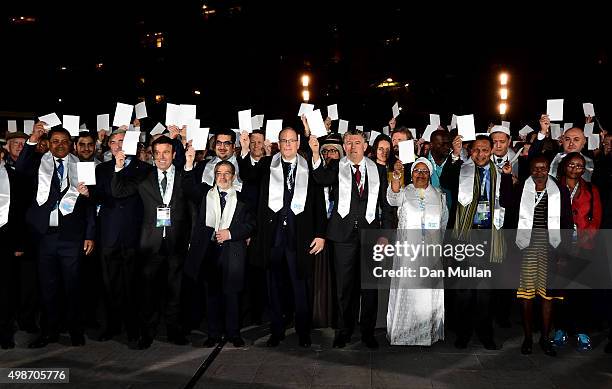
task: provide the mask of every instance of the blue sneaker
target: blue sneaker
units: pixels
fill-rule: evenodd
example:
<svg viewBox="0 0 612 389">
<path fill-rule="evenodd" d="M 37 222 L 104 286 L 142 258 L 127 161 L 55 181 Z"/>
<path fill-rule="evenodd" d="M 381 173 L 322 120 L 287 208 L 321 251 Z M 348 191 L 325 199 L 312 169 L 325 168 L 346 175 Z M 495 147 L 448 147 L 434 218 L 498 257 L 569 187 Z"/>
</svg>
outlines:
<svg viewBox="0 0 612 389">
<path fill-rule="evenodd" d="M 557 330 L 553 339 L 552 342 L 555 346 L 560 347 L 561 347 L 567 344 L 568 340 L 567 333 L 563 330 Z"/>
<path fill-rule="evenodd" d="M 589 336 L 585 334 L 578 334 L 577 337 L 577 349 L 582 352 L 591 350 L 592 348 L 591 342 Z"/>
</svg>

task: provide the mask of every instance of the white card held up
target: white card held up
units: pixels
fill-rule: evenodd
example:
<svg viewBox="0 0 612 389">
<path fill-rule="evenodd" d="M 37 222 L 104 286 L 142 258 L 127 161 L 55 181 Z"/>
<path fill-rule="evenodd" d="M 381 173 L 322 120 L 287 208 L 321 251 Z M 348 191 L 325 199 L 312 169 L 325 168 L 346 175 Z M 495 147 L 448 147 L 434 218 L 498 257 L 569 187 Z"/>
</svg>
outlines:
<svg viewBox="0 0 612 389">
<path fill-rule="evenodd" d="M 417 132 L 415 128 L 408 128 L 408 129 L 412 135 L 413 140 L 414 139 L 417 139 Z"/>
<path fill-rule="evenodd" d="M 475 140 L 475 129 L 474 118 L 473 113 L 469 115 L 465 115 L 457 116 L 458 135 L 460 135 L 463 137 L 462 141 L 470 141 Z"/>
<path fill-rule="evenodd" d="M 423 134 L 422 139 L 423 139 L 428 142 L 430 142 L 430 138 L 432 133 L 437 130 L 437 126 L 433 124 L 428 124 Z"/>
<path fill-rule="evenodd" d="M 563 121 L 563 105 L 564 99 L 548 99 L 547 102 L 547 114 L 549 117 L 550 121 Z"/>
<path fill-rule="evenodd" d="M 126 155 L 137 155 L 137 148 L 140 136 L 140 132 L 132 131 L 126 131 L 124 139 L 122 149 Z"/>
<path fill-rule="evenodd" d="M 328 105 L 327 110 L 327 116 L 332 120 L 337 120 L 339 119 L 337 103 L 332 105 Z"/>
<path fill-rule="evenodd" d="M 414 144 L 414 140 L 405 140 L 407 141 L 402 141 L 398 143 L 399 151 L 399 158 L 403 164 L 412 163 L 415 161 Z"/>
<path fill-rule="evenodd" d="M 146 141 L 146 131 L 141 131 L 140 133 L 140 137 L 139 139 L 140 143 L 145 143 Z"/>
<path fill-rule="evenodd" d="M 550 128 L 551 132 L 551 138 L 557 140 L 561 137 L 561 131 L 560 124 L 552 123 L 551 124 Z"/>
<path fill-rule="evenodd" d="M 150 135 L 154 136 L 155 135 L 162 134 L 166 129 L 162 124 L 158 122 L 155 126 L 150 132 Z"/>
<path fill-rule="evenodd" d="M 282 129 L 282 119 L 277 119 L 273 120 L 267 120 L 266 125 L 265 133 L 266 137 L 270 142 L 274 143 L 278 143 L 279 139 L 279 134 Z"/>
<path fill-rule="evenodd" d="M 95 162 L 77 162 L 77 167 L 78 183 L 82 182 L 86 185 L 96 185 Z"/>
<path fill-rule="evenodd" d="M 520 130 L 519 129 L 519 134 L 525 136 L 534 131 L 530 126 L 526 125 Z"/>
<path fill-rule="evenodd" d="M 51 113 L 46 115 L 45 115 L 38 118 L 39 120 L 40 121 L 46 123 L 47 130 L 48 129 L 63 124 L 56 113 Z"/>
<path fill-rule="evenodd" d="M 400 113 L 398 101 L 397 103 L 396 101 L 392 108 L 392 112 L 393 118 L 397 118 L 398 117 Z"/>
<path fill-rule="evenodd" d="M 87 130 L 87 127 L 85 123 L 84 123 L 80 125 L 79 128 L 81 130 Z"/>
<path fill-rule="evenodd" d="M 506 129 L 510 130 L 510 122 L 508 121 L 502 121 L 501 124 L 502 126 L 508 128 Z"/>
<path fill-rule="evenodd" d="M 592 135 L 594 130 L 594 123 L 590 122 L 592 123 L 586 123 L 584 127 L 584 135 L 587 136 Z"/>
<path fill-rule="evenodd" d="M 314 110 L 314 106 L 313 104 L 303 103 L 300 106 L 299 112 L 298 113 L 298 117 L 301 117 L 302 115 L 306 115 L 307 112 L 311 112 Z"/>
<path fill-rule="evenodd" d="M 181 126 L 181 110 L 179 105 L 170 103 L 167 103 L 166 110 L 166 117 L 165 126 L 169 126 L 173 125 L 179 127 Z"/>
<path fill-rule="evenodd" d="M 125 104 L 121 103 L 117 103 L 117 104 L 113 120 L 113 126 L 119 127 L 124 126 L 129 126 L 131 119 L 133 111 L 133 105 Z"/>
<path fill-rule="evenodd" d="M 594 117 L 595 117 L 594 107 L 592 103 L 583 103 L 583 109 L 585 117 L 589 116 Z"/>
<path fill-rule="evenodd" d="M 310 127 L 311 134 L 317 137 L 327 136 L 327 131 L 322 118 L 321 113 L 319 109 L 306 113 L 306 117 L 308 122 L 308 126 Z"/>
<path fill-rule="evenodd" d="M 573 123 L 564 123 L 563 126 L 563 132 L 564 132 L 569 129 L 573 127 Z"/>
<path fill-rule="evenodd" d="M 383 127 L 382 133 L 388 136 L 390 135 L 390 127 L 388 126 L 384 126 L 386 127 Z"/>
<path fill-rule="evenodd" d="M 588 150 L 594 150 L 599 148 L 600 144 L 600 138 L 599 134 L 592 134 L 587 137 L 588 143 Z"/>
<path fill-rule="evenodd" d="M 8 120 L 7 127 L 8 132 L 12 133 L 17 132 L 17 121 L 15 120 Z"/>
<path fill-rule="evenodd" d="M 99 131 L 104 130 L 107 134 L 110 133 L 111 129 L 110 124 L 110 115 L 108 114 L 99 114 L 101 115 L 97 115 L 96 122 L 96 130 Z"/>
<path fill-rule="evenodd" d="M 339 121 L 338 128 L 338 132 L 339 134 L 343 134 L 347 132 L 348 130 L 348 121 L 340 119 Z"/>
<path fill-rule="evenodd" d="M 451 122 L 450 126 L 452 130 L 453 129 L 457 128 L 457 116 L 454 114 L 452 114 Z"/>
<path fill-rule="evenodd" d="M 191 130 L 192 140 L 192 146 L 196 151 L 205 150 L 207 149 L 208 142 L 209 128 L 196 128 Z M 188 131 L 189 133 L 189 126 Z"/>
<path fill-rule="evenodd" d="M 200 121 L 199 119 L 195 119 L 185 124 L 186 128 L 186 141 L 193 140 L 194 132 L 197 131 L 200 127 Z"/>
<path fill-rule="evenodd" d="M 197 109 L 196 105 L 186 104 L 180 104 L 179 109 L 180 113 L 179 122 L 179 127 L 181 128 L 186 125 L 190 122 L 196 119 Z"/>
<path fill-rule="evenodd" d="M 251 118 L 251 121 L 253 130 L 259 130 L 263 127 L 264 123 L 264 115 L 256 115 Z"/>
<path fill-rule="evenodd" d="M 370 135 L 369 144 L 370 146 L 374 146 L 373 145 L 376 139 L 381 133 L 377 131 L 371 131 Z"/>
<path fill-rule="evenodd" d="M 143 101 L 135 105 L 136 117 L 138 119 L 147 118 L 147 111 L 145 101 Z"/>
<path fill-rule="evenodd" d="M 79 122 L 80 118 L 79 116 L 69 115 L 63 115 L 63 119 L 62 120 L 63 124 L 63 128 L 64 128 L 69 131 L 71 136 L 78 136 L 79 134 Z"/>
<path fill-rule="evenodd" d="M 28 135 L 31 135 L 33 131 L 34 123 L 35 125 L 34 120 L 25 120 L 23 121 L 24 129 L 24 133 Z"/>
<path fill-rule="evenodd" d="M 430 120 L 430 125 L 433 125 L 437 128 L 440 124 L 440 116 L 437 114 L 429 114 Z"/>
<path fill-rule="evenodd" d="M 356 126 L 356 130 L 363 132 L 364 132 L 364 127 L 362 126 Z"/>
<path fill-rule="evenodd" d="M 251 110 L 249 109 L 247 110 L 243 110 L 238 112 L 239 129 L 241 132 L 244 131 L 251 133 L 253 129 L 253 124 L 251 120 Z"/>
</svg>

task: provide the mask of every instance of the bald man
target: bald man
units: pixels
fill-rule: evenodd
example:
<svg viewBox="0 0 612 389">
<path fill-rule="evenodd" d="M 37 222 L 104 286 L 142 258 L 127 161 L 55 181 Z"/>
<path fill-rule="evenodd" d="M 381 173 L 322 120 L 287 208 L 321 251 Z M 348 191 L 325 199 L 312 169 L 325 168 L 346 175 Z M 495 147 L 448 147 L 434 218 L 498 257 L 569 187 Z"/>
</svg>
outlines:
<svg viewBox="0 0 612 389">
<path fill-rule="evenodd" d="M 557 177 L 559 164 L 568 153 L 573 152 L 580 152 L 585 159 L 586 163 L 585 169 L 582 178 L 590 183 L 594 167 L 594 163 L 592 159 L 581 153 L 587 141 L 583 129 L 576 127 L 572 127 L 564 132 L 561 138 L 562 152 L 558 153 L 553 159 L 550 165 L 549 175 Z M 542 152 L 544 140 L 550 130 L 550 121 L 547 115 L 542 115 L 540 121 L 540 130 L 529 151 L 530 158 Z"/>
</svg>

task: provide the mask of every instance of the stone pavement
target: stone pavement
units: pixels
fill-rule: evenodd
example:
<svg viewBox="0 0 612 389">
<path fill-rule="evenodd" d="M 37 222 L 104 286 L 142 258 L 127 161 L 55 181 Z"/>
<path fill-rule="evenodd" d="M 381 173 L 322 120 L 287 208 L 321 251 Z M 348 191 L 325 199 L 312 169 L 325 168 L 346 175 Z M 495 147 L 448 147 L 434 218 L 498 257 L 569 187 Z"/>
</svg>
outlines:
<svg viewBox="0 0 612 389">
<path fill-rule="evenodd" d="M 290 329 L 286 340 L 276 349 L 265 348 L 267 328 L 253 328 L 243 331 L 248 346 L 239 350 L 227 344 L 197 383 L 196 388 L 466 388 L 474 389 L 483 388 L 612 388 L 612 356 L 602 353 L 607 340 L 603 333 L 593 336 L 595 349 L 584 354 L 575 351 L 572 344 L 560 349 L 557 358 L 546 357 L 535 344 L 532 356 L 522 356 L 519 351 L 521 340 L 520 328 L 516 325 L 511 329 L 496 329 L 496 341 L 503 346 L 501 350 L 489 351 L 474 342 L 465 350 L 456 350 L 453 346 L 453 337 L 429 347 L 389 347 L 381 330 L 377 336 L 381 346 L 380 350 L 371 351 L 363 347 L 354 335 L 353 342 L 343 350 L 331 349 L 333 334 L 332 329 L 314 330 L 313 348 L 305 350 L 297 347 L 297 338 Z M 64 336 L 61 344 L 55 344 L 40 350 L 30 350 L 24 347 L 33 336 L 18 332 L 16 350 L 0 351 L 0 367 L 70 367 L 70 384 L 56 387 L 93 388 L 183 388 L 212 350 L 190 346 L 176 346 L 157 340 L 149 350 L 139 351 L 129 350 L 120 339 L 104 343 L 89 340 L 85 347 L 75 348 L 67 346 L 69 339 Z M 22 384 L 18 385 L 0 385 L 3 388 L 39 388 L 53 386 L 41 384 Z M 195 346 L 202 343 L 205 335 L 196 332 L 192 336 Z"/>
</svg>

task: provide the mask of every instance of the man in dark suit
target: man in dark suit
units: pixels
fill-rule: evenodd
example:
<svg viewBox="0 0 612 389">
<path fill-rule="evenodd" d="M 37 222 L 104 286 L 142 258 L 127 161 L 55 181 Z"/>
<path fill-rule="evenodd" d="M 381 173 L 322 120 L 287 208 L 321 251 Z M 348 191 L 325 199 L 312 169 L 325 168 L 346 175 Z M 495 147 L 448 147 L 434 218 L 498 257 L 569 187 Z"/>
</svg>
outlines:
<svg viewBox="0 0 612 389">
<path fill-rule="evenodd" d="M 361 229 L 391 228 L 392 218 L 392 209 L 386 200 L 387 178 L 385 174 L 381 175 L 374 162 L 363 156 L 368 145 L 362 132 L 358 130 L 351 130 L 344 133 L 343 146 L 347 156 L 339 160 L 332 160 L 324 167 L 319 157 L 319 144 L 315 137 L 310 139 L 313 158 L 313 176 L 317 183 L 324 186 L 332 186 L 334 206 L 327 228 L 327 238 L 332 242 L 334 249 L 334 263 L 337 283 L 338 305 L 338 327 L 333 344 L 334 347 L 342 348 L 350 341 L 359 310 L 360 278 L 360 259 Z M 374 336 L 377 313 L 377 289 L 362 289 L 361 294 L 361 329 L 362 341 L 368 348 L 377 348 L 378 344 Z M 340 182 L 347 183 L 340 186 Z"/>
<path fill-rule="evenodd" d="M 188 343 L 180 319 L 180 297 L 183 262 L 187 251 L 191 221 L 191 210 L 182 190 L 182 173 L 172 164 L 175 153 L 173 141 L 164 135 L 152 142 L 153 155 L 156 168 L 140 178 L 119 173 L 125 168 L 126 155 L 122 150 L 115 153 L 115 172 L 111 181 L 111 193 L 113 197 L 122 198 L 138 194 L 143 202 L 143 217 L 138 254 L 142 261 L 141 267 L 143 284 L 143 298 L 141 316 L 143 324 L 137 348 L 144 349 L 150 347 L 156 332 L 160 317 L 159 306 L 162 297 L 160 292 L 165 291 L 165 318 L 168 340 L 176 344 L 183 345 Z"/>
<path fill-rule="evenodd" d="M 106 341 L 121 333 L 122 324 L 125 324 L 129 342 L 138 339 L 138 293 L 136 272 L 137 260 L 137 253 L 143 216 L 143 205 L 140 196 L 135 193 L 127 197 L 117 198 L 112 195 L 111 183 L 115 170 L 116 161 L 115 157 L 122 148 L 125 131 L 117 131 L 110 135 L 108 145 L 113 156 L 112 160 L 99 164 L 96 168 L 96 188 L 94 195 L 96 203 L 99 207 L 99 226 L 100 234 L 99 247 L 105 291 L 105 301 L 107 318 L 106 327 L 99 337 L 98 341 Z M 142 180 L 147 175 L 154 171 L 154 167 L 133 156 L 128 156 L 125 160 L 125 167 L 116 174 Z"/>
<path fill-rule="evenodd" d="M 66 319 L 73 346 L 84 345 L 85 341 L 79 315 L 80 288 L 79 281 L 80 254 L 82 250 L 88 255 L 93 251 L 95 231 L 95 212 L 93 204 L 89 199 L 89 189 L 77 180 L 77 168 L 78 158 L 70 154 L 71 140 L 69 132 L 64 129 L 52 129 L 49 133 L 49 152 L 43 155 L 41 159 L 35 157 L 36 144 L 45 131 L 43 121 L 35 125 L 32 134 L 17 161 L 16 168 L 17 172 L 30 177 L 33 190 L 37 195 L 26 213 L 26 220 L 39 244 L 38 255 L 38 265 L 44 313 L 42 336 L 30 343 L 29 348 L 44 347 L 49 343 L 58 341 L 60 326 L 60 283 L 63 283 L 65 302 Z"/>
<path fill-rule="evenodd" d="M 260 191 L 257 222 L 258 227 L 256 242 L 260 260 L 259 265 L 268 269 L 268 283 L 272 333 L 267 342 L 268 346 L 275 347 L 284 339 L 285 327 L 283 316 L 283 287 L 286 282 L 285 270 L 287 268 L 294 298 L 295 310 L 295 326 L 299 339 L 299 346 L 310 347 L 311 343 L 310 335 L 312 316 L 309 288 L 313 270 L 314 256 L 323 250 L 326 219 L 325 205 L 322 187 L 318 186 L 311 177 L 309 162 L 298 154 L 299 141 L 297 132 L 292 127 L 286 127 L 279 134 L 280 153 L 272 157 L 264 157 L 254 167 L 246 156 L 250 147 L 248 134 L 244 131 L 240 138 L 242 153 L 239 163 L 243 181 L 260 182 Z"/>
<path fill-rule="evenodd" d="M 185 275 L 196 281 L 203 271 L 206 283 L 208 338 L 204 343 L 204 347 L 213 347 L 220 342 L 223 334 L 236 347 L 244 347 L 244 342 L 240 335 L 240 327 L 239 294 L 244 288 L 247 250 L 247 240 L 254 231 L 255 219 L 248 206 L 238 198 L 237 193 L 232 184 L 236 170 L 230 161 L 219 161 L 215 167 L 215 187 L 211 188 L 201 201 L 201 205 L 196 224 L 193 229 L 190 247 L 184 269 Z M 186 154 L 188 175 L 192 173 L 191 168 L 196 152 L 190 147 Z"/>
</svg>

